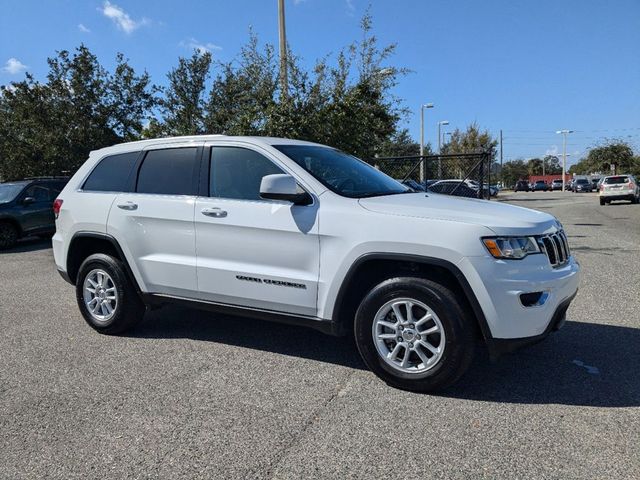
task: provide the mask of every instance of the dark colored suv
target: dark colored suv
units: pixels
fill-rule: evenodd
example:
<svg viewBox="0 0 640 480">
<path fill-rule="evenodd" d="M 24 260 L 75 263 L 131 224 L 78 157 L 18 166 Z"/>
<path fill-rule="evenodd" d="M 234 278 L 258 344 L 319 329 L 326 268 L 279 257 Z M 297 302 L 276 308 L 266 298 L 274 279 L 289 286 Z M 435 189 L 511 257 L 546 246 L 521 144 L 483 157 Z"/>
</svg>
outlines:
<svg viewBox="0 0 640 480">
<path fill-rule="evenodd" d="M 36 235 L 44 237 L 49 236 L 55 232 L 55 221 L 52 204 L 60 192 L 68 182 L 68 178 L 60 177 L 47 177 L 30 179 L 5 183 L 0 183 L 0 249 L 12 248 L 19 238 L 30 235 Z"/>
</svg>

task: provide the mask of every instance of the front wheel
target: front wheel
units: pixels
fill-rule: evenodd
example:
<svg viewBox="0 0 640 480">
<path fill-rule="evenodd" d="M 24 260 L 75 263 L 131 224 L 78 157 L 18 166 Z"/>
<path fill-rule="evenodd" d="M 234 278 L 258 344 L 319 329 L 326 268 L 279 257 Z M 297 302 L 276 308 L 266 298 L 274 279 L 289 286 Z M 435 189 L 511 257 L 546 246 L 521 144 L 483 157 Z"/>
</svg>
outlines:
<svg viewBox="0 0 640 480">
<path fill-rule="evenodd" d="M 600 198 L 599 201 L 600 205 L 603 206 L 605 205 L 605 201 L 604 198 Z"/>
<path fill-rule="evenodd" d="M 362 301 L 356 313 L 354 330 L 357 347 L 364 361 L 373 372 L 391 386 L 411 391 L 426 392 L 444 388 L 458 380 L 468 368 L 472 360 L 475 346 L 475 322 L 469 312 L 460 305 L 465 303 L 450 289 L 438 283 L 424 279 L 409 277 L 400 277 L 387 280 L 374 287 Z"/>
<path fill-rule="evenodd" d="M 10 223 L 0 222 L 0 250 L 12 248 L 16 243 L 18 239 L 18 232 L 16 228 Z"/>
<path fill-rule="evenodd" d="M 88 257 L 81 265 L 76 282 L 76 296 L 79 307 L 85 320 L 92 328 L 101 333 L 111 335 L 121 333 L 134 327 L 141 319 L 144 313 L 144 306 L 125 270 L 123 263 L 116 258 L 103 254 L 95 254 Z"/>
</svg>

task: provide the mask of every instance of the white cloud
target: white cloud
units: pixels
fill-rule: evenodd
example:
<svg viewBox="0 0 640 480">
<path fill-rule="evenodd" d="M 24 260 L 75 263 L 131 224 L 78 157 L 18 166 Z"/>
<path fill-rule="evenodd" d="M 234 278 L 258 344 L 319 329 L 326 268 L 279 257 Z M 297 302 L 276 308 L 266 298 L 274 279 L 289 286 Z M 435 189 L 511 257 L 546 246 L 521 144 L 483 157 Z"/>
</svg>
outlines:
<svg viewBox="0 0 640 480">
<path fill-rule="evenodd" d="M 102 8 L 100 10 L 103 15 L 110 19 L 122 30 L 127 34 L 130 34 L 141 26 L 147 25 L 151 22 L 145 18 L 138 20 L 133 19 L 120 7 L 107 1 L 105 1 Z"/>
<path fill-rule="evenodd" d="M 84 33 L 90 33 L 91 31 L 90 29 L 81 23 L 77 25 L 79 30 L 80 31 Z"/>
<path fill-rule="evenodd" d="M 348 12 L 352 14 L 355 12 L 355 7 L 354 0 L 346 0 L 346 4 Z"/>
<path fill-rule="evenodd" d="M 222 47 L 215 44 L 209 42 L 205 43 L 200 42 L 196 39 L 192 37 L 189 40 L 180 42 L 180 45 L 187 48 L 191 50 L 197 50 L 201 54 L 214 51 L 222 50 Z"/>
<path fill-rule="evenodd" d="M 17 74 L 29 68 L 17 59 L 12 57 L 8 59 L 5 65 L 1 70 L 12 75 Z"/>
<path fill-rule="evenodd" d="M 559 150 L 557 145 L 552 145 L 550 149 L 547 149 L 545 155 L 558 156 L 559 154 Z"/>
</svg>

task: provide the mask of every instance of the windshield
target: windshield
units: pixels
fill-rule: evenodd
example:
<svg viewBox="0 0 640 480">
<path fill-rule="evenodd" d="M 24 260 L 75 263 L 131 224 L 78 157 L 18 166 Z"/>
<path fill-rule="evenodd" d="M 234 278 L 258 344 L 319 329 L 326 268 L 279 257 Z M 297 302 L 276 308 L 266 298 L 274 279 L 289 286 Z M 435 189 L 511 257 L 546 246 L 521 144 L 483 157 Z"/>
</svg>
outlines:
<svg viewBox="0 0 640 480">
<path fill-rule="evenodd" d="M 628 182 L 628 177 L 624 176 L 618 176 L 616 177 L 610 177 L 605 179 L 604 182 L 606 184 L 623 184 Z"/>
<path fill-rule="evenodd" d="M 360 198 L 413 192 L 413 190 L 405 186 L 361 160 L 333 148 L 313 145 L 274 145 L 275 148 L 290 158 L 307 171 L 329 189 L 343 196 L 354 198 Z"/>
<path fill-rule="evenodd" d="M 588 180 L 584 179 L 579 179 L 575 182 L 577 183 L 584 184 L 589 183 Z"/>
<path fill-rule="evenodd" d="M 19 184 L 0 184 L 0 203 L 6 203 L 12 201 L 20 192 L 25 185 Z"/>
</svg>

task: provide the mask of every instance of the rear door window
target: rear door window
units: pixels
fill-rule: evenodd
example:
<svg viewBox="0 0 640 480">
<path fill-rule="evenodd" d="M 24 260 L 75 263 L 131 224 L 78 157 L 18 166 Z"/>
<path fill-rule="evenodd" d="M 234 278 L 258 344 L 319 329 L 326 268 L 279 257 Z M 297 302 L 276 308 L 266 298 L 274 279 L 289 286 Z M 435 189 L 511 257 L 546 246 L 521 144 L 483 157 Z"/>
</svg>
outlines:
<svg viewBox="0 0 640 480">
<path fill-rule="evenodd" d="M 196 195 L 199 164 L 196 154 L 199 149 L 195 147 L 152 150 L 148 151 L 139 170 L 136 188 L 137 193 L 175 195 Z"/>
<path fill-rule="evenodd" d="M 125 191 L 128 178 L 140 152 L 131 152 L 122 154 L 108 156 L 102 159 L 94 169 L 85 182 L 83 188 L 84 191 L 96 191 L 119 192 Z"/>
</svg>

